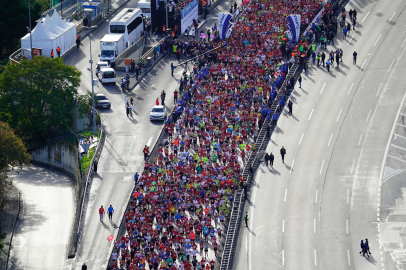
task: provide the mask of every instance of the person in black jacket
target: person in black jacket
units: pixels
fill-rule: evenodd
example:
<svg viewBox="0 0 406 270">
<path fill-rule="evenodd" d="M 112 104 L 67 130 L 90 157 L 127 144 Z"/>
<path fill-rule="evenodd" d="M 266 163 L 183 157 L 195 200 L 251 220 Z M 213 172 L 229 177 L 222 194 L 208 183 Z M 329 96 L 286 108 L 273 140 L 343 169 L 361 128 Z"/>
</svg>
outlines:
<svg viewBox="0 0 406 270">
<path fill-rule="evenodd" d="M 274 155 L 273 156 L 272 151 L 269 156 L 269 158 L 270 166 L 273 167 Z"/>
<path fill-rule="evenodd" d="M 81 269 L 83 270 L 87 270 L 87 265 L 85 263 L 83 264 Z"/>
<path fill-rule="evenodd" d="M 280 153 L 282 158 L 283 164 L 284 162 L 284 158 L 286 154 L 286 149 L 282 146 L 281 150 L 280 148 Z"/>
<path fill-rule="evenodd" d="M 266 153 L 264 157 L 265 163 L 268 168 L 269 158 L 270 160 L 270 158 L 268 153 Z"/>
</svg>

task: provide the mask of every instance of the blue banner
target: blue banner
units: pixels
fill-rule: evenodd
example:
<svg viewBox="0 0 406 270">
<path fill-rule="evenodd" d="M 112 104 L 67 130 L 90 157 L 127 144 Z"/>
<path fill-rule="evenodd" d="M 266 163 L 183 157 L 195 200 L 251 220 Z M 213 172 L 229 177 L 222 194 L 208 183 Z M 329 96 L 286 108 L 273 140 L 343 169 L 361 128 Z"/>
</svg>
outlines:
<svg viewBox="0 0 406 270">
<path fill-rule="evenodd" d="M 300 34 L 301 16 L 302 15 L 290 15 L 287 17 L 288 23 L 288 27 L 291 33 L 292 39 L 293 40 L 297 42 L 299 38 Z"/>
<path fill-rule="evenodd" d="M 230 19 L 232 18 L 231 14 L 227 13 L 219 13 L 218 21 L 219 27 L 219 35 L 221 39 L 224 39 L 226 36 L 227 31 L 230 26 Z"/>
</svg>

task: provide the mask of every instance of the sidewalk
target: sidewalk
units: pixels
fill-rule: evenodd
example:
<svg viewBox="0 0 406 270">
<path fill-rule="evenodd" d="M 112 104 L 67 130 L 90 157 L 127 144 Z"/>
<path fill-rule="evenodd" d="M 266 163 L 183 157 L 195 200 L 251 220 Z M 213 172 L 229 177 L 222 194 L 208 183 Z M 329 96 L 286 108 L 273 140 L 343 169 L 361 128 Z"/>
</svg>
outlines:
<svg viewBox="0 0 406 270">
<path fill-rule="evenodd" d="M 20 199 L 19 193 L 16 187 L 11 186 L 8 192 L 5 197 L 4 201 L 4 205 L 2 209 L 0 209 L 0 228 L 1 228 L 0 232 L 2 236 L 5 234 L 5 237 L 3 241 L 3 247 L 0 251 L 0 269 L 6 269 L 7 267 L 8 259 L 11 246 L 11 242 L 13 237 L 14 228 L 18 217 L 20 208 L 19 207 L 19 197 Z"/>
</svg>

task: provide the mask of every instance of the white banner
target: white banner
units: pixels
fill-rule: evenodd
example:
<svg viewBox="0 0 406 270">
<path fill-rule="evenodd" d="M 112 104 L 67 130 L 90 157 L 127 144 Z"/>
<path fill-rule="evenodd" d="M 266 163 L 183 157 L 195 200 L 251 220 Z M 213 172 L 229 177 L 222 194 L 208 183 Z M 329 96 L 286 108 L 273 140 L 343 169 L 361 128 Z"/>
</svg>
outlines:
<svg viewBox="0 0 406 270">
<path fill-rule="evenodd" d="M 198 19 L 198 4 L 197 0 L 195 0 L 191 2 L 181 11 L 181 33 L 184 33 L 188 26 L 192 25 L 193 23 L 193 19 Z"/>
</svg>

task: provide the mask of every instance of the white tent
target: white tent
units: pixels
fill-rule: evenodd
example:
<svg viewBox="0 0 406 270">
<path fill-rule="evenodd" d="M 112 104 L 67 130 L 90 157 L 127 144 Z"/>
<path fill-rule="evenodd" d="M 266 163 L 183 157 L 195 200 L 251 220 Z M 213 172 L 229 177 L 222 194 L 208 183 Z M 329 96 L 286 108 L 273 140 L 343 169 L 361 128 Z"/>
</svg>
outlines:
<svg viewBox="0 0 406 270">
<path fill-rule="evenodd" d="M 51 22 L 51 19 L 47 14 L 45 18 L 43 21 L 43 25 L 47 31 L 48 31 L 57 36 L 56 43 L 56 45 L 60 47 L 61 51 L 61 55 L 63 55 L 66 51 L 70 49 L 69 46 L 69 44 L 65 45 L 65 38 L 67 35 L 65 29 L 59 27 Z M 56 57 L 56 47 L 54 50 Z"/>
<path fill-rule="evenodd" d="M 50 18 L 53 25 L 65 30 L 65 46 L 67 46 L 67 47 L 66 51 L 75 46 L 76 44 L 76 24 L 71 22 L 72 23 L 68 23 L 62 20 L 56 10 L 54 10 L 54 12 L 51 18 Z"/>
<path fill-rule="evenodd" d="M 57 40 L 58 36 L 46 30 L 42 23 L 39 21 L 34 29 L 31 34 L 32 36 L 32 47 L 34 48 L 38 48 L 42 49 L 42 55 L 47 56 L 49 57 L 52 49 L 56 50 L 57 45 Z M 24 36 L 21 40 L 21 45 L 22 51 L 26 50 L 30 50 L 31 47 L 30 42 L 30 35 L 28 32 L 28 34 Z M 28 55 L 27 58 L 29 58 Z"/>
</svg>

